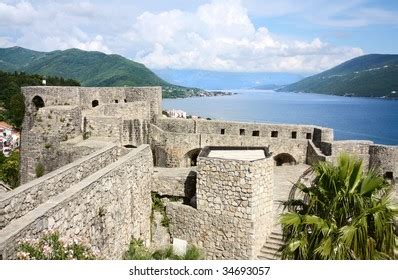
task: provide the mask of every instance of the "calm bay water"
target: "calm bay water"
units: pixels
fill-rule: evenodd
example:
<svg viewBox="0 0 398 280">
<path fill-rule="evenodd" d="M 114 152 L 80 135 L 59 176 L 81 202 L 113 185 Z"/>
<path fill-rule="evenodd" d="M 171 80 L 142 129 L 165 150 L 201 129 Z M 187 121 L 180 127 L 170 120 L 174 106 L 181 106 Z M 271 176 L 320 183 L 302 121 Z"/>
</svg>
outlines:
<svg viewBox="0 0 398 280">
<path fill-rule="evenodd" d="M 231 96 L 199 97 L 180 99 L 163 99 L 163 109 L 180 109 L 190 114 L 217 119 L 251 122 L 285 123 L 298 124 L 312 124 L 334 128 L 335 139 L 340 140 L 354 139 L 371 140 L 376 143 L 392 145 L 398 145 L 398 100 L 344 97 L 315 94 L 293 93 L 283 93 L 271 91 L 249 90 L 233 90 L 239 94 Z"/>
</svg>

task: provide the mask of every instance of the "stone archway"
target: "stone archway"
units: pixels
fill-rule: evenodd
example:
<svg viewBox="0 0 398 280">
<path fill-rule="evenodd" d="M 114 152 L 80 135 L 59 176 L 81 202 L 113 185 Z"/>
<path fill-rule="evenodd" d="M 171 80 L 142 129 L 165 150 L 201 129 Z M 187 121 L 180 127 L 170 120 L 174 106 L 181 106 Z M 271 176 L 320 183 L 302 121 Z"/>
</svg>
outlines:
<svg viewBox="0 0 398 280">
<path fill-rule="evenodd" d="M 189 167 L 198 165 L 197 164 L 197 159 L 201 150 L 201 148 L 198 148 L 191 150 L 184 155 L 183 162 L 182 166 L 185 167 Z"/>
<path fill-rule="evenodd" d="M 287 153 L 281 153 L 275 156 L 274 157 L 275 165 L 277 166 L 292 165 L 296 165 L 297 163 L 297 162 L 293 156 L 291 154 Z"/>
</svg>

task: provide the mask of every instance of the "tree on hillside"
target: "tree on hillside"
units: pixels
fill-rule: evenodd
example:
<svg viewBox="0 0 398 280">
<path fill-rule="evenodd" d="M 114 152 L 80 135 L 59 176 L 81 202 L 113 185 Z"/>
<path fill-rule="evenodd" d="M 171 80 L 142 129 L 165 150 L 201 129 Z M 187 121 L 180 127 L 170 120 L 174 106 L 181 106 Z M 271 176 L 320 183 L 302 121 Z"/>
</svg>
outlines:
<svg viewBox="0 0 398 280">
<path fill-rule="evenodd" d="M 327 260 L 356 259 L 394 259 L 394 250 L 397 245 L 396 225 L 393 220 L 397 218 L 397 205 L 392 204 L 392 197 L 393 187 L 374 171 L 364 173 L 362 161 L 343 154 L 338 160 L 337 166 L 327 162 L 321 162 L 313 168 L 316 177 L 309 188 L 298 181 L 296 186 L 303 198 L 290 198 L 282 204 L 290 210 L 280 216 L 285 244 L 281 249 L 283 259 L 323 259 Z"/>
<path fill-rule="evenodd" d="M 20 158 L 19 151 L 16 150 L 12 152 L 11 156 L 7 158 L 5 157 L 4 156 L 2 152 L 0 152 L 0 181 L 2 181 L 9 185 L 11 188 L 15 188 L 19 186 L 19 172 Z"/>
</svg>

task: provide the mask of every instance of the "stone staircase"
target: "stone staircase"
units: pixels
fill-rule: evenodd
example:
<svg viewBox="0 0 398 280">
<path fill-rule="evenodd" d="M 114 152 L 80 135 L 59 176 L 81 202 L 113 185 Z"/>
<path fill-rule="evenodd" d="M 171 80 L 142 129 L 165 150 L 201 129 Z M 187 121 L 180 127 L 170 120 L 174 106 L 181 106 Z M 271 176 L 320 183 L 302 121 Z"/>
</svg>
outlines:
<svg viewBox="0 0 398 280">
<path fill-rule="evenodd" d="M 281 258 L 281 254 L 278 250 L 283 244 L 282 238 L 282 234 L 280 230 L 276 230 L 274 229 L 271 233 L 266 243 L 265 243 L 260 251 L 259 256 L 258 254 L 257 259 L 264 260 L 280 260 Z"/>
</svg>

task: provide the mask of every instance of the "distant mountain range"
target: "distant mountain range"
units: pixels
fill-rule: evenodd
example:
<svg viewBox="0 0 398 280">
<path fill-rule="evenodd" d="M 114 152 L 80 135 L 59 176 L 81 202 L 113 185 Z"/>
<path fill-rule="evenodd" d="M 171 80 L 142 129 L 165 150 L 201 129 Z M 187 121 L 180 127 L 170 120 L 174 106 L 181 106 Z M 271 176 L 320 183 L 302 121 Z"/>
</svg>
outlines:
<svg viewBox="0 0 398 280">
<path fill-rule="evenodd" d="M 353 96 L 373 97 L 398 98 L 398 55 L 371 54 L 358 57 L 345 62 L 331 69 L 309 77 L 295 83 L 280 88 L 279 91 L 305 92 L 327 94 Z"/>
<path fill-rule="evenodd" d="M 216 71 L 196 70 L 154 69 L 153 71 L 161 78 L 175 84 L 190 87 L 196 87 L 214 90 L 225 89 L 242 89 L 246 88 L 248 89 L 271 85 L 275 85 L 278 87 L 296 82 L 305 77 L 304 75 L 292 73 L 254 72 L 222 72 Z"/>
<path fill-rule="evenodd" d="M 0 70 L 11 72 L 17 71 L 32 74 L 38 74 L 50 76 L 56 76 L 79 81 L 82 86 L 163 86 L 164 97 L 182 97 L 196 95 L 202 91 L 195 88 L 187 88 L 171 84 L 163 80 L 142 64 L 133 61 L 118 55 L 109 55 L 99 52 L 89 51 L 85 51 L 78 49 L 68 49 L 63 51 L 41 52 L 31 50 L 19 47 L 12 47 L 10 48 L 0 48 Z"/>
<path fill-rule="evenodd" d="M 164 97 L 184 97 L 200 95 L 206 95 L 204 91 L 198 88 L 213 89 L 276 89 L 280 91 L 309 92 L 327 94 L 355 96 L 398 98 L 398 55 L 371 54 L 352 59 L 324 72 L 305 78 L 302 74 L 286 73 L 274 73 L 264 72 L 254 73 L 222 72 L 199 70 L 186 70 L 164 69 L 151 71 L 144 65 L 115 54 L 109 55 L 100 52 L 84 51 L 77 49 L 70 49 L 62 51 L 44 52 L 35 51 L 19 47 L 0 48 L 0 70 L 11 72 L 15 71 L 50 76 L 56 76 L 79 81 L 82 86 L 162 86 Z"/>
</svg>

